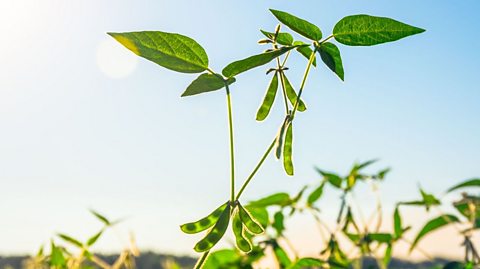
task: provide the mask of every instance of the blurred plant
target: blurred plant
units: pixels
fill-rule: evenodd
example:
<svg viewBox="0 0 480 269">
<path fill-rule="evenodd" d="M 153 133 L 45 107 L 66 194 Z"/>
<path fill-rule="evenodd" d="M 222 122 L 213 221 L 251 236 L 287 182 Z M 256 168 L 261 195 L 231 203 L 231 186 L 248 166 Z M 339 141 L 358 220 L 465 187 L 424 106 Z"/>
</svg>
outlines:
<svg viewBox="0 0 480 269">
<path fill-rule="evenodd" d="M 50 243 L 49 253 L 45 253 L 43 245 L 35 256 L 26 261 L 25 265 L 25 269 L 42 269 L 46 268 L 57 269 L 91 269 L 95 268 L 108 269 L 135 269 L 135 262 L 134 258 L 139 254 L 132 237 L 131 246 L 127 249 L 121 252 L 117 259 L 111 265 L 90 250 L 104 233 L 104 232 L 120 222 L 118 221 L 111 221 L 104 216 L 95 211 L 91 210 L 92 215 L 102 222 L 103 226 L 99 231 L 91 236 L 84 242 L 73 237 L 62 233 L 58 234 L 56 239 L 58 239 L 62 242 L 68 244 L 64 246 L 52 239 Z M 72 248 L 76 250 L 74 253 L 69 250 Z"/>
<path fill-rule="evenodd" d="M 277 26 L 273 32 L 261 31 L 265 38 L 258 42 L 262 45 L 269 44 L 273 47 L 263 52 L 229 64 L 219 74 L 210 68 L 208 56 L 202 46 L 192 39 L 179 34 L 156 31 L 117 33 L 108 33 L 117 41 L 136 54 L 171 70 L 183 73 L 201 73 L 187 88 L 181 96 L 190 96 L 213 91 L 225 88 L 229 126 L 231 181 L 229 200 L 223 203 L 209 215 L 197 221 L 181 225 L 182 232 L 192 234 L 207 231 L 206 235 L 194 247 L 195 251 L 203 253 L 198 262 L 196 268 L 202 268 L 210 251 L 223 237 L 231 222 L 238 249 L 246 253 L 256 248 L 251 242 L 251 238 L 263 232 L 260 219 L 255 215 L 253 207 L 243 206 L 239 199 L 272 150 L 277 159 L 283 158 L 283 166 L 286 173 L 291 176 L 295 173 L 292 156 L 293 138 L 293 122 L 297 114 L 306 110 L 306 106 L 301 98 L 312 66 L 317 66 L 316 57 L 317 53 L 328 68 L 334 72 L 340 79 L 344 81 L 344 70 L 339 48 L 331 41 L 335 40 L 341 44 L 351 46 L 370 46 L 395 41 L 408 36 L 424 32 L 424 30 L 388 18 L 365 15 L 346 16 L 335 25 L 331 35 L 324 38 L 320 28 L 305 20 L 286 12 L 270 9 L 271 13 L 277 18 L 280 23 L 307 40 L 308 43 L 294 39 L 290 33 L 281 31 L 281 24 Z M 256 114 L 256 120 L 261 121 L 266 119 L 274 102 L 279 87 L 285 108 L 285 115 L 277 133 L 258 163 L 236 193 L 235 186 L 234 133 L 230 85 L 236 81 L 236 76 L 251 69 L 268 64 L 273 61 L 274 65 L 265 72 L 272 76 L 263 101 Z M 287 77 L 287 61 L 293 51 L 309 59 L 297 92 Z M 353 171 L 343 188 L 345 195 L 362 178 Z M 382 239 L 368 234 L 356 234 L 356 236 L 369 236 L 369 240 L 377 241 Z M 275 247 L 274 242 L 266 243 Z M 280 212 L 276 218 L 281 218 Z"/>
</svg>

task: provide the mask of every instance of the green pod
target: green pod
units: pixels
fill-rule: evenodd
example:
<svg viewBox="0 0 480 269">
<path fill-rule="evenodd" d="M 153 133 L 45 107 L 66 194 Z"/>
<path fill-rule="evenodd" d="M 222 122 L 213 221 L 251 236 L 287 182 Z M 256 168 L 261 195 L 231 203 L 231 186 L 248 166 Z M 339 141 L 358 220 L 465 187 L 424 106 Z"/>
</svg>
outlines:
<svg viewBox="0 0 480 269">
<path fill-rule="evenodd" d="M 239 216 L 239 212 L 236 212 L 233 218 L 232 223 L 232 227 L 236 240 L 236 242 L 237 248 L 246 253 L 250 252 L 252 250 L 252 246 L 250 242 L 244 235 L 244 226 Z"/>
<path fill-rule="evenodd" d="M 290 123 L 290 117 L 291 116 L 287 115 L 282 125 L 276 138 L 275 147 L 275 155 L 277 159 L 281 159 L 280 158 L 282 151 L 285 133 L 285 132 L 287 128 Z"/>
<path fill-rule="evenodd" d="M 214 225 L 222 214 L 227 206 L 228 202 L 226 202 L 211 213 L 207 216 L 195 222 L 187 223 L 180 226 L 181 230 L 185 233 L 189 234 L 193 234 L 201 232 L 205 230 L 206 230 Z"/>
<path fill-rule="evenodd" d="M 276 71 L 275 71 L 265 95 L 265 96 L 262 103 L 257 112 L 256 119 L 258 121 L 263 121 L 268 115 L 274 102 L 276 95 L 278 87 L 278 76 Z"/>
<path fill-rule="evenodd" d="M 286 76 L 282 71 L 281 74 L 283 81 L 285 89 L 286 94 L 289 100 L 294 107 L 297 100 L 297 94 L 289 81 Z M 304 102 L 300 99 L 298 105 L 297 110 L 301 112 L 302 112 L 306 110 L 306 106 Z"/>
<path fill-rule="evenodd" d="M 206 236 L 202 239 L 195 245 L 194 250 L 198 252 L 204 252 L 209 250 L 222 238 L 225 233 L 229 223 L 230 219 L 230 212 L 231 206 L 228 202 L 227 205 L 216 223 Z"/>
<path fill-rule="evenodd" d="M 244 224 L 248 231 L 254 234 L 262 234 L 264 231 L 263 227 L 256 221 L 244 207 L 239 204 L 238 207 L 239 211 L 239 215 L 242 223 Z"/>
<path fill-rule="evenodd" d="M 287 174 L 291 176 L 294 174 L 294 168 L 292 158 L 292 152 L 293 132 L 293 126 L 292 128 L 293 123 L 290 123 L 286 131 L 284 144 L 283 153 L 283 158 L 284 168 Z"/>
</svg>

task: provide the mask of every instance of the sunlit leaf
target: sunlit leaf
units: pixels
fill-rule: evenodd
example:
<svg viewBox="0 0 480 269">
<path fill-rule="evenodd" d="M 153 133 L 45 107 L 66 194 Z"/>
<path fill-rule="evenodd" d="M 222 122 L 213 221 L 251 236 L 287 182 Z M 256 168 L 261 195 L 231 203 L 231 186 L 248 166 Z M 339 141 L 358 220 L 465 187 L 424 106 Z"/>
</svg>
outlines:
<svg viewBox="0 0 480 269">
<path fill-rule="evenodd" d="M 279 211 L 274 214 L 274 220 L 272 225 L 275 230 L 276 230 L 277 234 L 278 235 L 282 235 L 284 230 L 285 230 L 284 221 L 284 216 L 282 212 L 283 211 Z"/>
<path fill-rule="evenodd" d="M 233 62 L 229 64 L 222 70 L 222 74 L 226 77 L 232 77 L 249 70 L 256 67 L 266 64 L 290 50 L 298 46 L 289 46 L 287 47 L 282 47 L 278 49 L 263 53 L 259 54 L 237 61 Z"/>
<path fill-rule="evenodd" d="M 322 196 L 325 183 L 323 181 L 322 184 L 318 187 L 309 195 L 307 199 L 307 203 L 308 205 L 312 205 L 315 202 Z"/>
<path fill-rule="evenodd" d="M 255 207 L 266 207 L 276 205 L 280 206 L 284 206 L 288 205 L 292 202 L 288 193 L 277 193 L 275 194 L 274 194 L 258 200 L 250 202 L 249 205 Z"/>
<path fill-rule="evenodd" d="M 189 73 L 198 73 L 202 72 L 208 68 L 208 58 L 204 49 L 194 40 L 188 37 L 179 34 L 156 31 L 143 31 L 141 32 L 113 33 L 107 33 L 120 43 L 136 54 L 146 59 L 154 62 L 164 67 L 178 72 Z"/>
<path fill-rule="evenodd" d="M 284 32 L 279 32 L 277 35 L 276 40 L 278 44 L 287 46 L 292 44 L 294 40 L 291 34 Z M 260 30 L 266 37 L 272 40 L 274 39 L 275 35 L 275 33 L 268 32 L 263 30 Z"/>
<path fill-rule="evenodd" d="M 203 93 L 218 90 L 226 86 L 225 84 L 229 85 L 235 82 L 235 78 L 229 78 L 225 80 L 218 74 L 213 74 L 203 73 L 189 85 L 185 91 L 181 96 L 183 97 L 190 96 Z"/>
<path fill-rule="evenodd" d="M 395 236 L 397 239 L 402 237 L 403 232 L 402 225 L 402 219 L 399 211 L 399 207 L 398 206 L 395 208 L 394 215 L 394 232 Z"/>
<path fill-rule="evenodd" d="M 480 179 L 471 179 L 469 180 L 468 180 L 452 187 L 450 189 L 449 188 L 447 192 L 451 192 L 462 188 L 475 187 L 480 187 Z"/>
<path fill-rule="evenodd" d="M 412 251 L 420 241 L 423 237 L 432 232 L 449 224 L 459 221 L 457 217 L 453 215 L 442 215 L 438 217 L 433 219 L 426 223 L 419 233 L 417 235 L 412 244 L 410 248 L 410 251 Z"/>
<path fill-rule="evenodd" d="M 327 66 L 330 70 L 332 70 L 343 82 L 344 78 L 344 71 L 341 57 L 340 52 L 337 46 L 332 43 L 328 42 L 321 44 L 318 50 L 322 60 Z"/>
<path fill-rule="evenodd" d="M 313 52 L 313 50 L 309 47 L 311 46 L 300 46 L 302 47 L 298 47 L 296 50 L 308 60 L 309 60 Z M 296 41 L 292 44 L 297 45 L 299 45 L 306 44 L 300 41 Z M 312 65 L 316 67 L 316 58 L 313 59 Z"/>
<path fill-rule="evenodd" d="M 305 20 L 295 16 L 286 12 L 281 11 L 272 9 L 270 9 L 273 15 L 281 22 L 292 30 L 309 39 L 316 41 L 320 40 L 322 37 L 322 33 L 320 29 L 315 25 Z"/>
<path fill-rule="evenodd" d="M 106 217 L 99 213 L 93 210 L 90 210 L 91 214 L 92 214 L 99 220 L 105 224 L 105 226 L 110 226 L 112 224 Z"/>
<path fill-rule="evenodd" d="M 418 34 L 424 32 L 425 30 L 389 18 L 366 15 L 356 15 L 348 16 L 340 20 L 335 26 L 333 30 L 333 35 L 338 42 L 346 45 L 355 46 L 368 46 L 395 41 L 408 36 Z"/>
</svg>

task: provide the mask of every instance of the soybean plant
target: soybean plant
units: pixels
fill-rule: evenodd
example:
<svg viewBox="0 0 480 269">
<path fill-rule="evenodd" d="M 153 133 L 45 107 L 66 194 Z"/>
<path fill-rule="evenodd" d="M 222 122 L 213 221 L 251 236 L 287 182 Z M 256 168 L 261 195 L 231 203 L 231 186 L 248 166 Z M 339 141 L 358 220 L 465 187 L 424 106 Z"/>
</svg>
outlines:
<svg viewBox="0 0 480 269">
<path fill-rule="evenodd" d="M 221 205 L 205 218 L 181 226 L 182 231 L 189 234 L 206 231 L 206 235 L 194 247 L 195 251 L 203 253 L 195 268 L 201 268 L 205 262 L 210 250 L 222 239 L 231 221 L 238 248 L 242 251 L 248 252 L 253 250 L 252 238 L 264 230 L 258 215 L 241 203 L 241 197 L 249 184 L 271 153 L 278 159 L 282 159 L 282 163 L 286 174 L 291 176 L 295 173 L 292 155 L 294 129 L 293 124 L 298 112 L 307 110 L 305 103 L 301 98 L 312 66 L 317 66 L 317 53 L 324 64 L 342 80 L 344 80 L 344 69 L 339 49 L 333 41 L 349 46 L 370 46 L 395 41 L 406 37 L 424 32 L 424 30 L 389 18 L 366 15 L 356 15 L 344 17 L 335 26 L 331 34 L 325 37 L 319 27 L 312 23 L 286 12 L 270 9 L 271 13 L 281 23 L 272 31 L 260 31 L 266 37 L 258 42 L 262 45 L 272 46 L 262 52 L 228 64 L 220 73 L 209 68 L 209 59 L 203 47 L 191 38 L 180 34 L 157 31 L 149 31 L 114 33 L 107 33 L 132 52 L 165 68 L 182 73 L 201 73 L 180 96 L 191 96 L 224 89 L 226 94 L 230 156 L 230 200 L 220 202 Z M 269 85 L 262 103 L 256 114 L 256 121 L 262 121 L 267 118 L 279 90 L 282 97 L 285 114 L 278 131 L 256 165 L 237 192 L 235 188 L 236 175 L 235 164 L 234 124 L 230 88 L 235 82 L 238 76 L 245 72 L 272 63 L 266 73 L 271 76 Z M 292 53 L 297 53 L 309 59 L 297 91 L 287 77 L 287 63 Z M 296 38 L 290 33 L 280 29 L 285 26 L 296 34 Z"/>
</svg>

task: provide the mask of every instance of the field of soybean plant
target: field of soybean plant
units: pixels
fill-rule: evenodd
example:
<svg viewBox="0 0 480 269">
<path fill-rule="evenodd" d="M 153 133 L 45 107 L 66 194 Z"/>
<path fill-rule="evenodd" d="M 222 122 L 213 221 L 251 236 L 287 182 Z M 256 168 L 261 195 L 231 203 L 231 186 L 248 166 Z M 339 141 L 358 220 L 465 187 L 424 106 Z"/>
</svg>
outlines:
<svg viewBox="0 0 480 269">
<path fill-rule="evenodd" d="M 267 1 L 263 3 L 198 2 L 142 1 L 136 6 L 120 2 L 71 4 L 51 1 L 43 9 L 38 3 L 4 4 L 7 31 L 18 21 L 7 13 L 39 11 L 41 23 L 48 21 L 48 10 L 57 10 L 46 30 L 46 38 L 38 39 L 39 44 L 61 55 L 53 62 L 45 55 L 44 78 L 56 77 L 48 84 L 18 80 L 20 76 L 41 79 L 14 58 L 6 58 L 15 72 L 7 82 L 25 91 L 18 100 L 31 93 L 28 99 L 43 102 L 42 109 L 8 119 L 2 115 L 12 147 L 0 144 L 13 157 L 5 160 L 6 176 L 26 184 L 31 176 L 23 170 L 51 173 L 43 182 L 22 186 L 27 189 L 34 185 L 43 196 L 27 190 L 17 197 L 6 187 L 4 209 L 22 225 L 7 224 L 0 240 L 0 265 L 2 269 L 74 269 L 193 268 L 197 269 L 300 268 L 443 268 L 480 268 L 480 222 L 479 93 L 472 85 L 479 82 L 480 53 L 470 48 L 480 45 L 479 18 L 471 11 L 480 8 L 478 3 L 405 3 L 396 1 L 364 3 L 321 1 Z M 98 70 L 104 75 L 92 74 L 82 65 L 92 43 L 81 39 L 93 33 L 103 41 L 96 49 Z M 50 28 L 63 21 L 69 26 L 63 30 L 69 42 L 49 44 Z M 36 85 L 41 89 L 59 86 L 54 95 L 41 96 L 25 90 Z M 87 81 L 85 85 L 69 77 L 62 79 L 63 71 Z M 18 252 L 8 250 L 10 243 L 13 249 L 29 249 L 28 255 L 15 256 Z M 54 67 L 76 62 L 81 70 Z M 40 233 L 42 240 L 33 243 L 28 233 Z M 34 122 L 36 113 L 41 114 L 40 124 L 28 125 L 31 116 Z M 27 157 L 24 163 L 16 163 L 16 151 Z M 37 147 L 37 138 L 47 142 L 45 147 Z M 22 213 L 27 204 L 36 213 Z M 84 21 L 89 13 L 96 14 L 91 22 Z M 86 219 L 79 217 L 78 208 L 84 211 Z M 14 41 L 26 37 L 13 34 Z M 34 27 L 29 22 L 19 28 Z M 23 142 L 35 145 L 23 148 Z M 54 165 L 61 172 L 52 172 Z"/>
</svg>

